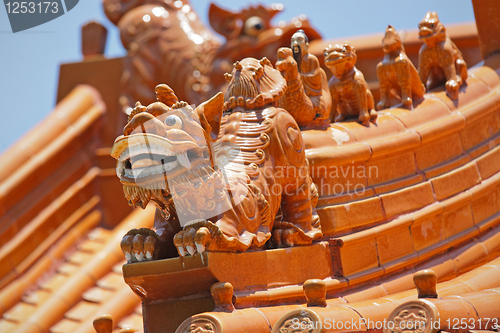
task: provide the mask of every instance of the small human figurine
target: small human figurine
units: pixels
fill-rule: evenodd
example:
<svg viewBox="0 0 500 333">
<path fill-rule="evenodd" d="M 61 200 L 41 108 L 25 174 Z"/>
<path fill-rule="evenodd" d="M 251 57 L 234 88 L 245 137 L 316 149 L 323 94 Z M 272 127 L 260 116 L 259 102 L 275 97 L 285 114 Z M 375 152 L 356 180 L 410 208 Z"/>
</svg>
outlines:
<svg viewBox="0 0 500 333">
<path fill-rule="evenodd" d="M 277 55 L 276 69 L 278 69 L 287 82 L 287 89 L 285 95 L 278 100 L 278 106 L 287 110 L 294 118 L 302 129 L 307 128 L 323 127 L 328 125 L 330 121 L 331 97 L 329 92 L 327 76 L 323 69 L 319 65 L 318 59 L 313 55 L 308 53 L 308 38 L 302 30 L 298 30 L 292 37 L 292 48 L 283 47 L 278 50 Z"/>
<path fill-rule="evenodd" d="M 394 90 L 399 96 L 405 108 L 412 109 L 413 100 L 423 99 L 426 88 L 421 81 L 417 70 L 406 54 L 399 35 L 391 25 L 389 25 L 382 41 L 384 54 L 384 58 L 377 66 L 377 74 L 380 85 L 380 101 L 377 105 L 377 111 L 393 106 L 390 104 L 389 93 Z"/>
<path fill-rule="evenodd" d="M 371 120 L 375 124 L 377 117 L 377 113 L 374 109 L 374 101 L 373 96 L 365 80 L 363 75 L 355 66 L 357 59 L 355 48 L 346 42 L 342 45 L 329 45 L 324 51 L 325 61 L 325 65 L 329 68 L 333 75 L 329 82 L 329 87 L 332 100 L 332 105 L 330 114 L 334 122 L 339 122 L 345 119 L 346 115 L 356 116 L 363 125 L 368 126 Z"/>
<path fill-rule="evenodd" d="M 329 118 L 329 108 L 327 108 L 325 104 L 330 104 L 329 101 L 322 100 L 323 90 L 327 81 L 326 73 L 321 69 L 319 61 L 316 56 L 313 55 L 308 52 L 309 45 L 309 41 L 307 36 L 303 30 L 299 30 L 293 34 L 291 40 L 291 47 L 294 59 L 295 59 L 305 93 L 310 99 L 313 106 L 316 111 L 321 110 L 313 117 L 317 121 Z"/>
<path fill-rule="evenodd" d="M 460 51 L 447 35 L 446 30 L 440 21 L 436 12 L 428 12 L 419 25 L 419 39 L 424 41 L 419 53 L 419 63 L 418 70 L 422 83 L 426 84 L 428 91 L 441 84 L 445 83 L 447 93 L 450 98 L 457 99 L 460 86 L 466 81 L 468 75 L 467 70 L 467 66 Z"/>
</svg>

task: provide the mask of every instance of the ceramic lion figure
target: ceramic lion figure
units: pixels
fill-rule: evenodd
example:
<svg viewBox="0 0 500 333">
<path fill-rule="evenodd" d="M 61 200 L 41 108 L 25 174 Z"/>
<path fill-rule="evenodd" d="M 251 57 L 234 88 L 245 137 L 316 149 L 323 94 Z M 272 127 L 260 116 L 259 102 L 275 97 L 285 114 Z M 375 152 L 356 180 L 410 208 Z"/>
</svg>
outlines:
<svg viewBox="0 0 500 333">
<path fill-rule="evenodd" d="M 378 110 L 384 109 L 391 106 L 389 96 L 390 92 L 393 91 L 399 96 L 404 107 L 412 109 L 413 101 L 423 99 L 425 91 L 425 88 L 421 81 L 417 70 L 406 54 L 399 35 L 391 25 L 389 25 L 383 39 L 383 44 L 384 58 L 377 66 L 377 74 L 380 84 L 380 101 L 377 105 Z"/>
<path fill-rule="evenodd" d="M 225 96 L 221 93 L 194 109 L 183 102 L 179 102 L 171 89 L 165 85 L 157 86 L 157 101 L 145 107 L 137 103 L 122 136 L 116 139 L 111 154 L 117 161 L 117 174 L 123 184 L 126 197 L 133 206 L 144 207 L 151 200 L 157 205 L 159 212 L 155 222 L 156 233 L 147 229 L 129 231 L 122 241 L 122 248 L 129 262 L 162 258 L 166 248 L 174 246 L 180 256 L 192 255 L 206 251 L 244 251 L 250 248 L 264 248 L 268 240 L 274 246 L 290 246 L 309 243 L 322 237 L 319 219 L 315 211 L 318 195 L 316 187 L 310 178 L 303 140 L 297 123 L 286 110 L 273 106 L 285 92 L 286 81 L 265 57 L 259 61 L 253 58 L 247 58 L 235 64 L 231 74 L 226 74 L 229 85 Z"/>
<path fill-rule="evenodd" d="M 422 83 L 427 84 L 428 91 L 444 83 L 446 87 L 447 94 L 453 99 L 457 99 L 460 86 L 466 81 L 468 75 L 467 70 L 467 66 L 460 51 L 447 35 L 446 30 L 440 21 L 436 12 L 428 12 L 419 25 L 419 39 L 424 41 L 419 53 L 419 73 Z"/>
<path fill-rule="evenodd" d="M 324 51 L 325 61 L 325 65 L 329 68 L 333 75 L 329 82 L 329 87 L 332 99 L 332 103 L 330 115 L 334 117 L 333 121 L 338 122 L 344 120 L 348 115 L 357 116 L 359 120 L 363 125 L 368 126 L 371 121 L 376 123 L 377 115 L 375 108 L 373 96 L 363 75 L 355 66 L 357 59 L 356 51 L 354 47 L 347 42 L 343 44 L 329 45 Z"/>
</svg>

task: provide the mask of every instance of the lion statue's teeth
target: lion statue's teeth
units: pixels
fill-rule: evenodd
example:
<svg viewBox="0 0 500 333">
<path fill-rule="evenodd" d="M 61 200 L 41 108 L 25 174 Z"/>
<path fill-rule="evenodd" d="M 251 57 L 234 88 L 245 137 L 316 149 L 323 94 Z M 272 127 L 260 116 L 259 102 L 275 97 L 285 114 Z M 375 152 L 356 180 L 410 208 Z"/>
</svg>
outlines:
<svg viewBox="0 0 500 333">
<path fill-rule="evenodd" d="M 190 162 L 186 151 L 185 151 L 180 154 L 177 155 L 177 159 L 180 165 L 187 169 L 188 171 L 191 167 L 191 162 Z"/>
</svg>

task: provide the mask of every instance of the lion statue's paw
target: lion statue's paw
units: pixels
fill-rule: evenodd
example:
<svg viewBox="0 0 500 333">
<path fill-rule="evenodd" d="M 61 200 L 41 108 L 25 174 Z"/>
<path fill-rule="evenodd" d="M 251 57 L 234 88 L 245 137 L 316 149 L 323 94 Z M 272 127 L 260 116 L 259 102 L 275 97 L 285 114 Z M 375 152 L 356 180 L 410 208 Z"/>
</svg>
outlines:
<svg viewBox="0 0 500 333">
<path fill-rule="evenodd" d="M 275 224 L 275 228 L 272 232 L 272 239 L 271 237 L 273 247 L 292 247 L 296 245 L 301 245 L 310 244 L 314 240 L 320 239 L 323 235 L 319 226 L 319 219 L 317 216 L 313 218 L 312 229 L 306 232 L 292 223 L 288 222 L 280 221 Z"/>
<path fill-rule="evenodd" d="M 206 251 L 209 246 L 212 245 L 216 247 L 217 239 L 224 236 L 217 226 L 211 222 L 206 220 L 196 220 L 190 222 L 184 226 L 183 230 L 177 233 L 174 237 L 174 243 L 180 256 L 183 257 L 189 255 L 201 254 Z"/>
<path fill-rule="evenodd" d="M 293 229 L 294 228 L 287 228 L 285 229 L 277 229 L 273 230 L 272 236 L 272 240 L 274 244 L 278 247 L 291 247 L 295 245 L 299 233 L 298 231 Z"/>
<path fill-rule="evenodd" d="M 121 244 L 121 248 L 128 263 L 155 260 L 158 256 L 160 240 L 157 234 L 153 230 L 145 228 L 138 229 L 131 229 L 123 238 Z"/>
</svg>

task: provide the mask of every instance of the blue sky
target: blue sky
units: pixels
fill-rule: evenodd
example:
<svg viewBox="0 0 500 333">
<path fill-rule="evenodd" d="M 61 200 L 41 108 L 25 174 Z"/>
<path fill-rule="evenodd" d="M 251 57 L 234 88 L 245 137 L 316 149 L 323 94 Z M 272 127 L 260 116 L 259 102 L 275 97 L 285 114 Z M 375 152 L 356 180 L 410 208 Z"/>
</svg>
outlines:
<svg viewBox="0 0 500 333">
<path fill-rule="evenodd" d="M 3 125 L 0 134 L 0 153 L 13 143 L 51 111 L 55 104 L 59 66 L 60 63 L 81 61 L 82 57 L 80 51 L 80 27 L 89 20 L 96 19 L 108 28 L 108 42 L 106 52 L 107 57 L 116 57 L 123 56 L 125 52 L 119 39 L 117 28 L 112 25 L 103 14 L 101 0 L 80 0 L 75 8 L 57 19 L 26 31 L 12 34 L 5 7 L 0 8 L 0 96 L 3 106 L 0 110 Z M 275 18 L 276 23 L 281 20 L 289 21 L 293 17 L 304 13 L 316 29 L 327 39 L 383 32 L 389 23 L 397 29 L 415 29 L 428 10 L 437 11 L 442 22 L 446 24 L 474 20 L 472 5 L 470 0 L 419 0 L 415 1 L 403 0 L 341 0 L 319 1 L 315 0 L 301 1 L 282 1 L 286 9 Z M 206 0 L 192 0 L 191 5 L 206 24 L 210 1 Z M 239 9 L 251 3 L 243 0 L 216 1 L 219 6 L 229 9 Z M 268 4 L 279 1 L 259 1 Z"/>
</svg>

